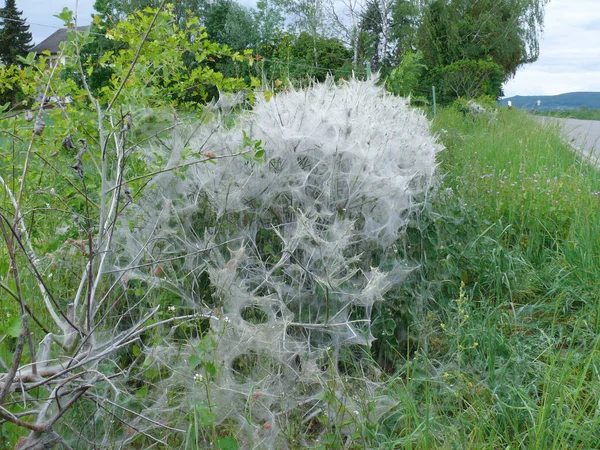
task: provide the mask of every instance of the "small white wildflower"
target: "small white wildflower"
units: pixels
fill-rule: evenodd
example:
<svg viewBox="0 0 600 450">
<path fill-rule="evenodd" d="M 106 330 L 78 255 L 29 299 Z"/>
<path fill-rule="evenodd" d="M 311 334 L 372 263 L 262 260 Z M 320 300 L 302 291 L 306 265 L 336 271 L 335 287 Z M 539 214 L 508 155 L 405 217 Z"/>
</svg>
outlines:
<svg viewBox="0 0 600 450">
<path fill-rule="evenodd" d="M 201 374 L 197 373 L 194 376 L 194 381 L 197 382 L 201 382 L 205 379 L 204 378 Z"/>
<path fill-rule="evenodd" d="M 168 311 L 173 312 L 176 310 L 176 307 L 172 305 L 171 305 L 167 307 Z"/>
</svg>

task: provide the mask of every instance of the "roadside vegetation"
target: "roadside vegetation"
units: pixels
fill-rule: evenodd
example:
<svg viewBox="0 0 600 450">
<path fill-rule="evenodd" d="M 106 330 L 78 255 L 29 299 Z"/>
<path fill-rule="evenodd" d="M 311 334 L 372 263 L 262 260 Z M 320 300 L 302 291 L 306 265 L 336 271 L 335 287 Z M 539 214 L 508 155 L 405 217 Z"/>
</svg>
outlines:
<svg viewBox="0 0 600 450">
<path fill-rule="evenodd" d="M 378 86 L 373 80 L 347 79 L 352 64 L 312 88 L 305 77 L 290 78 L 293 57 L 275 69 L 252 52 L 215 42 L 184 12 L 165 7 L 139 11 L 110 29 L 103 43 L 93 31 L 73 32 L 63 50 L 67 65 L 51 66 L 48 56 L 29 56 L 2 72 L 5 103 L 0 120 L 0 291 L 0 449 L 62 448 L 305 449 L 595 448 L 599 441 L 600 174 L 571 150 L 555 128 L 545 128 L 521 111 L 495 108 L 493 99 L 479 98 L 480 107 L 458 96 L 492 95 L 501 85 L 503 69 L 515 71 L 524 55 L 502 53 L 505 65 L 481 59 L 453 61 L 450 54 L 431 72 L 435 44 L 404 58 Z M 318 42 L 350 58 L 349 49 L 305 37 L 303 54 L 318 74 L 319 60 L 311 60 Z M 442 105 L 433 119 L 426 84 L 443 78 Z M 435 1 L 424 17 L 431 21 L 454 14 Z M 60 16 L 70 25 L 73 17 L 66 9 Z M 419 110 L 397 95 L 412 96 Z"/>
<path fill-rule="evenodd" d="M 569 118 L 583 120 L 600 120 L 600 110 L 597 109 L 580 108 L 576 109 L 563 110 L 537 111 L 533 114 L 555 117 L 560 118 Z"/>
<path fill-rule="evenodd" d="M 443 183 L 433 209 L 441 215 L 433 228 L 432 248 L 425 248 L 428 279 L 440 287 L 433 299 L 437 307 L 420 320 L 431 327 L 428 349 L 407 364 L 407 370 L 418 370 L 419 376 L 408 377 L 400 385 L 406 388 L 407 398 L 414 399 L 414 392 L 424 393 L 411 412 L 402 417 L 407 425 L 405 442 L 417 448 L 590 448 L 598 441 L 598 397 L 589 394 L 598 390 L 598 271 L 600 267 L 600 230 L 599 224 L 600 176 L 593 167 L 573 153 L 554 128 L 543 128 L 520 111 L 500 109 L 495 116 L 463 114 L 453 107 L 442 110 L 433 125 L 446 147 L 439 157 Z M 429 416 L 431 423 L 418 419 Z M 424 412 L 417 405 L 426 405 Z"/>
</svg>

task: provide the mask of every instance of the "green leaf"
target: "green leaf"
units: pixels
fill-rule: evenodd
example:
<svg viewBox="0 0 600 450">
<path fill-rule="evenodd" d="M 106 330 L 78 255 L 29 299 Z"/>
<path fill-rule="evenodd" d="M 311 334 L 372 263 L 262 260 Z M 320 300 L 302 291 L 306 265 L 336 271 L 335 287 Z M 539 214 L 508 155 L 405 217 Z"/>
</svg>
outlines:
<svg viewBox="0 0 600 450">
<path fill-rule="evenodd" d="M 145 399 L 147 396 L 148 390 L 148 386 L 146 385 L 136 391 L 135 396 L 140 399 Z"/>
<path fill-rule="evenodd" d="M 206 362 L 204 365 L 204 366 L 206 373 L 212 376 L 215 376 L 217 371 L 216 367 L 215 366 L 212 362 Z"/>
<path fill-rule="evenodd" d="M 196 412 L 199 423 L 203 426 L 208 426 L 213 425 L 216 419 L 216 415 L 209 408 L 204 402 L 196 407 Z"/>
<path fill-rule="evenodd" d="M 20 335 L 22 328 L 22 321 L 19 315 L 11 318 L 6 326 L 0 329 L 5 334 L 14 338 L 18 337 Z"/>
<path fill-rule="evenodd" d="M 153 361 L 154 360 L 150 357 L 146 357 L 143 364 L 142 363 L 142 368 L 145 369 L 149 368 Z"/>
<path fill-rule="evenodd" d="M 153 382 L 159 379 L 160 375 L 160 373 L 158 369 L 154 368 L 150 368 L 145 370 L 144 374 L 144 378 L 149 381 Z"/>
<path fill-rule="evenodd" d="M 194 354 L 193 353 L 190 357 L 188 362 L 189 368 L 193 370 L 194 369 L 199 366 L 202 362 L 202 361 L 198 355 Z"/>
<path fill-rule="evenodd" d="M 217 448 L 221 450 L 238 450 L 238 445 L 237 441 L 234 437 L 230 436 L 225 436 L 227 437 L 219 438 L 217 441 Z"/>
<path fill-rule="evenodd" d="M 73 11 L 66 7 L 64 7 L 62 11 L 58 14 L 53 16 L 60 19 L 64 22 L 65 26 L 69 26 L 72 22 L 73 18 Z"/>
<path fill-rule="evenodd" d="M 26 58 L 22 56 L 18 55 L 17 56 L 18 61 L 24 64 L 25 65 L 29 65 L 29 66 L 33 65 L 36 55 L 35 53 L 31 52 L 29 52 Z"/>
</svg>

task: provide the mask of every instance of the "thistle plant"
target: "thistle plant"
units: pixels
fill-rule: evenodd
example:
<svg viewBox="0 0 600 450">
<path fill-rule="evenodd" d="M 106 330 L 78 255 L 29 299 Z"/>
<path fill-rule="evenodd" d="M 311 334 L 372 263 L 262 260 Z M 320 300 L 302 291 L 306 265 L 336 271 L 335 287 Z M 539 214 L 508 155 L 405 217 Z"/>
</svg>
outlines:
<svg viewBox="0 0 600 450">
<path fill-rule="evenodd" d="M 186 341 L 176 340 L 172 329 L 163 334 L 158 345 L 144 342 L 144 358 L 160 375 L 145 398 L 146 411 L 182 429 L 187 428 L 188 411 L 208 410 L 213 432 L 200 437 L 198 445 L 208 445 L 220 435 L 228 434 L 243 448 L 289 448 L 293 439 L 300 439 L 301 445 L 313 445 L 326 435 L 324 422 L 335 429 L 339 439 L 350 439 L 360 423 L 377 420 L 392 404 L 378 400 L 382 388 L 356 356 L 374 341 L 370 326 L 374 303 L 383 302 L 400 285 L 412 268 L 393 251 L 408 224 L 428 201 L 433 185 L 437 145 L 423 114 L 410 108 L 405 99 L 387 95 L 373 81 L 361 82 L 354 80 L 338 85 L 328 82 L 266 98 L 258 96 L 251 112 L 241 115 L 234 125 L 225 125 L 216 111 L 214 120 L 185 132 L 174 133 L 170 140 L 141 150 L 152 160 L 168 160 L 167 167 L 182 169 L 158 174 L 118 227 L 113 273 L 126 274 L 127 282 L 159 296 L 168 296 L 206 321 Z M 199 154 L 211 155 L 207 164 L 191 164 Z M 360 407 L 366 397 L 375 400 L 368 409 Z M 140 418 L 136 426 L 149 426 Z M 206 341 L 214 343 L 206 352 Z"/>
</svg>

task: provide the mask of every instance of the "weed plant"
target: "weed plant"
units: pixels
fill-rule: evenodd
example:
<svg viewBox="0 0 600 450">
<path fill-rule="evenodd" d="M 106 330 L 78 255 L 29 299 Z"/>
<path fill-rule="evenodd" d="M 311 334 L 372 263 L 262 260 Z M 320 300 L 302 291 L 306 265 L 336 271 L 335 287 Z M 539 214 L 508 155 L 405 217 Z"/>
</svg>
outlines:
<svg viewBox="0 0 600 450">
<path fill-rule="evenodd" d="M 429 182 L 437 146 L 430 141 L 426 122 L 398 104 L 394 120 L 384 98 L 356 86 L 362 98 L 376 99 L 369 116 L 355 123 L 374 127 L 359 136 L 344 135 L 343 119 L 325 127 L 325 107 L 293 109 L 308 133 L 266 122 L 232 123 L 191 139 L 158 137 L 139 160 L 131 161 L 129 185 L 138 194 L 130 209 L 140 214 L 114 219 L 121 233 L 132 238 L 111 259 L 122 279 L 114 286 L 115 304 L 97 310 L 112 325 L 98 335 L 101 343 L 135 326 L 133 339 L 89 367 L 112 381 L 103 384 L 94 378 L 95 391 L 73 406 L 58 430 L 77 449 L 98 441 L 101 448 L 185 448 L 395 448 L 572 449 L 597 448 L 600 440 L 599 398 L 599 354 L 600 179 L 597 171 L 573 153 L 554 128 L 544 128 L 517 110 L 475 115 L 456 107 L 441 110 L 433 126 L 446 149 L 436 155 L 443 180 L 432 203 Z M 50 289 L 59 293 L 62 307 L 77 294 L 79 275 L 88 261 L 74 217 L 86 217 L 71 170 L 57 181 L 58 168 L 72 164 L 73 155 L 56 153 L 45 134 L 24 198 L 25 216 L 37 254 L 44 255 L 36 264 Z M 19 303 L 5 296 L 15 289 L 5 275 L 0 320 L 0 360 L 10 362 L 20 331 Z M 7 127 L 2 137 L 2 175 L 14 192 L 21 158 Z M 149 120 L 139 108 L 134 118 L 136 143 L 166 127 Z M 342 90 L 311 90 L 329 109 L 341 105 Z M 21 284 L 37 309 L 45 312 L 32 275 L 23 275 Z M 0 444 L 12 448 L 20 433 L 15 426 L 2 422 Z M 280 120 L 285 101 L 274 98 L 262 104 L 264 115 Z M 39 341 L 52 317 L 40 311 L 30 334 Z M 46 126 L 58 135 L 66 131 L 49 111 Z M 20 398 L 6 404 L 14 414 L 28 413 Z M 1 249 L 0 273 L 11 274 L 6 248 Z M 136 249 L 142 249 L 135 270 L 119 268 L 120 256 L 128 263 L 137 258 Z M 405 198 L 395 195 L 389 180 L 404 181 Z M 187 171 L 172 163 L 188 159 L 202 163 Z M 304 104 L 303 94 L 291 91 L 280 98 Z M 48 396 L 50 392 L 35 388 L 28 401 Z M 160 172 L 149 184 L 137 173 Z M 87 188 L 98 190 L 99 179 L 88 177 Z M 11 209 L 9 195 L 2 193 L 3 211 Z M 425 173 L 420 187 L 410 169 Z M 66 203 L 76 214 L 56 214 Z M 164 150 L 169 144 L 178 144 L 176 155 Z M 403 155 L 388 150 L 402 142 Z M 120 389 L 120 396 L 108 395 L 113 385 Z M 383 175 L 373 185 L 374 167 Z M 336 143 L 336 148 L 318 148 L 324 142 Z M 23 365 L 32 359 L 25 345 Z M 286 145 L 295 150 L 275 157 Z M 341 331 L 331 331 L 331 324 L 342 323 Z M 98 293 L 113 290 L 100 284 Z M 415 125 L 403 131 L 398 123 Z"/>
<path fill-rule="evenodd" d="M 600 231 L 599 202 L 600 179 L 597 171 L 573 152 L 554 128 L 544 128 L 520 111 L 501 110 L 495 115 L 471 116 L 453 107 L 441 111 L 433 125 L 447 149 L 439 154 L 440 169 L 444 176 L 442 189 L 432 208 L 441 215 L 431 223 L 419 224 L 407 245 L 415 258 L 421 256 L 423 271 L 421 285 L 431 293 L 430 309 L 414 313 L 409 332 L 419 340 L 419 347 L 411 358 L 399 358 L 396 375 L 390 382 L 399 406 L 384 422 L 382 448 L 473 448 L 482 449 L 513 448 L 532 449 L 596 448 L 600 439 L 598 407 L 599 378 L 598 323 Z"/>
<path fill-rule="evenodd" d="M 181 343 L 167 329 L 158 345 L 145 340 L 143 355 L 161 376 L 153 377 L 144 402 L 146 413 L 184 428 L 181 418 L 190 413 L 189 448 L 204 448 L 227 436 L 244 448 L 268 449 L 281 448 L 371 448 L 377 419 L 394 406 L 367 351 L 373 340 L 371 324 L 374 305 L 389 302 L 412 270 L 398 253 L 396 243 L 412 219 L 429 212 L 436 153 L 440 150 L 422 113 L 411 108 L 404 99 L 388 95 L 373 82 L 350 81 L 337 85 L 331 80 L 307 89 L 256 99 L 252 112 L 241 116 L 231 128 L 219 119 L 195 128 L 190 136 L 174 134 L 166 143 L 170 153 L 157 145 L 144 150 L 147 155 L 164 153 L 169 166 L 182 166 L 193 152 L 211 150 L 214 164 L 198 164 L 181 173 L 169 172 L 158 175 L 118 228 L 115 270 L 127 271 L 128 280 L 144 286 L 144 291 L 171 292 L 181 309 L 199 311 L 206 320 L 206 331 Z M 208 289 L 199 288 L 206 280 Z"/>
</svg>

